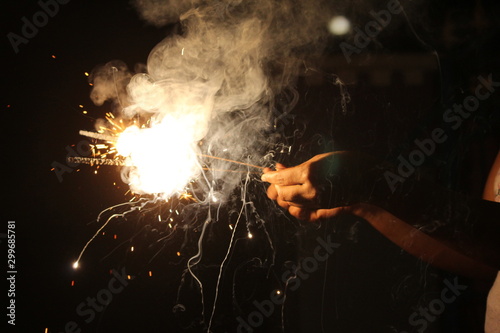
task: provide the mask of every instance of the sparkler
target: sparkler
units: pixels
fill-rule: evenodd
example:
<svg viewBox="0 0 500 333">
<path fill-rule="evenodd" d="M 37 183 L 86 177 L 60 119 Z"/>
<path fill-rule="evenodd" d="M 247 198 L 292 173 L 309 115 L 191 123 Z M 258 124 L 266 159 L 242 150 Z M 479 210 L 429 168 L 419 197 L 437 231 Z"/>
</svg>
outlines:
<svg viewBox="0 0 500 333">
<path fill-rule="evenodd" d="M 68 162 L 94 165 L 121 166 L 126 167 L 128 172 L 129 185 L 132 191 L 142 194 L 155 194 L 167 197 L 178 191 L 182 192 L 189 180 L 196 178 L 200 170 L 206 170 L 228 172 L 250 172 L 246 171 L 202 167 L 198 157 L 218 160 L 261 170 L 263 167 L 248 163 L 200 153 L 194 143 L 190 142 L 192 137 L 192 121 L 188 118 L 165 117 L 161 122 L 146 128 L 133 125 L 123 129 L 114 119 L 113 114 L 108 114 L 107 120 L 112 126 L 114 135 L 93 132 L 81 130 L 79 133 L 84 136 L 99 140 L 106 141 L 110 146 L 101 146 L 95 144 L 95 148 L 109 148 L 106 152 L 100 155 L 106 156 L 113 153 L 116 158 L 90 157 L 68 157 Z"/>
<path fill-rule="evenodd" d="M 114 126 L 111 129 L 105 127 L 100 129 L 104 132 L 109 131 L 112 135 L 81 130 L 79 133 L 84 136 L 98 140 L 106 141 L 109 145 L 93 144 L 95 157 L 88 157 L 72 156 L 67 158 L 68 162 L 96 166 L 120 166 L 128 169 L 131 173 L 129 186 L 134 193 L 143 194 L 152 194 L 159 198 L 168 199 L 175 191 L 180 193 L 179 198 L 191 198 L 192 196 L 185 191 L 185 187 L 188 182 L 197 176 L 199 170 L 225 172 L 258 173 L 247 170 L 251 167 L 262 171 L 263 167 L 248 163 L 200 153 L 189 140 L 189 128 L 181 126 L 186 124 L 181 120 L 168 117 L 167 120 L 155 126 L 139 128 L 136 124 L 125 128 L 116 124 L 113 114 L 108 114 L 107 121 Z M 130 205 L 131 209 L 124 213 L 111 215 L 84 246 L 77 259 L 73 264 L 74 269 L 78 269 L 81 258 L 90 244 L 114 218 L 122 217 L 136 209 L 141 209 L 149 200 L 144 198 L 138 203 L 127 203 L 123 205 Z M 246 170 L 237 170 L 203 167 L 199 157 L 218 160 L 247 167 Z M 115 158 L 98 157 L 113 155 Z M 99 152 L 99 149 L 108 149 L 103 153 Z M 162 150 L 168 151 L 168 155 L 162 154 Z M 113 209 L 122 205 L 117 205 L 109 209 Z M 104 211 L 98 217 L 99 222 Z M 253 237 L 249 233 L 249 238 Z"/>
<path fill-rule="evenodd" d="M 123 160 L 118 159 L 100 158 L 95 158 L 75 156 L 67 157 L 67 162 L 78 164 L 87 164 L 92 166 L 96 165 L 99 166 L 103 165 L 108 166 L 132 166 L 132 164 L 128 164 Z M 258 166 L 246 163 L 223 158 L 203 154 L 199 154 L 199 156 L 220 160 L 236 164 L 243 165 L 260 169 L 264 169 Z M 216 168 L 202 167 L 202 170 L 209 171 L 231 172 L 244 173 L 261 173 L 243 170 L 220 169 Z"/>
</svg>

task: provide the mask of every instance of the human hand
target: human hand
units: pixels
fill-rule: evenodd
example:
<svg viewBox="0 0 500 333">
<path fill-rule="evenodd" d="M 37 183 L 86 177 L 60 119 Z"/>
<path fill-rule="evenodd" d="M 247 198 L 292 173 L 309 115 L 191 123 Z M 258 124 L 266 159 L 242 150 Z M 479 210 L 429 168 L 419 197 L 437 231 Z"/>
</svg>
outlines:
<svg viewBox="0 0 500 333">
<path fill-rule="evenodd" d="M 357 152 L 333 152 L 317 155 L 302 164 L 288 168 L 278 162 L 275 172 L 268 168 L 264 169 L 262 180 L 270 183 L 267 193 L 269 198 L 276 201 L 278 205 L 287 210 L 293 216 L 302 220 L 313 221 L 334 216 L 341 212 L 346 205 L 360 201 L 363 184 L 366 183 L 365 170 L 370 167 L 367 158 Z"/>
</svg>

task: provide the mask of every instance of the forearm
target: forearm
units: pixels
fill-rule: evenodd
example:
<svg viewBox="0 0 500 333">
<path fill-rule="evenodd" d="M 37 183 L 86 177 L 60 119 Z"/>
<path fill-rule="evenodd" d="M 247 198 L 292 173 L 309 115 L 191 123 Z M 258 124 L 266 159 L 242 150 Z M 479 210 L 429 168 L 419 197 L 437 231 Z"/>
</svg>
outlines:
<svg viewBox="0 0 500 333">
<path fill-rule="evenodd" d="M 371 188 L 364 197 L 362 201 L 380 207 L 409 224 L 420 231 L 470 257 L 481 261 L 495 268 L 500 270 L 500 226 L 498 222 L 500 214 L 500 204 L 478 199 L 473 199 L 462 194 L 451 191 L 431 182 L 414 178 L 410 178 L 394 187 L 389 186 L 383 170 L 380 169 Z"/>
<path fill-rule="evenodd" d="M 387 211 L 377 206 L 365 203 L 359 203 L 347 207 L 337 208 L 337 209 L 362 218 L 388 239 L 404 250 L 408 253 L 438 268 L 471 278 L 490 281 L 494 279 L 497 269 L 477 258 L 467 255 L 442 241 L 414 228 L 410 224 Z"/>
</svg>

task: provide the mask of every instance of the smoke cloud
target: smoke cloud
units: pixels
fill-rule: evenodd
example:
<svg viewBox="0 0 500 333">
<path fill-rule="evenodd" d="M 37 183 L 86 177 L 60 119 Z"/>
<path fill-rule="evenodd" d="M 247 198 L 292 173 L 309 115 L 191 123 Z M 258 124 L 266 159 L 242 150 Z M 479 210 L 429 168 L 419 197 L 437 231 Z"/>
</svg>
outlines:
<svg viewBox="0 0 500 333">
<path fill-rule="evenodd" d="M 94 72 L 92 78 L 94 86 L 91 96 L 96 104 L 102 104 L 106 100 L 114 100 L 123 118 L 150 117 L 153 123 L 161 123 L 163 119 L 181 118 L 188 119 L 192 143 L 202 142 L 194 147 L 200 152 L 235 160 L 261 165 L 267 163 L 262 159 L 271 139 L 273 114 L 276 96 L 284 92 L 294 91 L 294 84 L 304 62 L 310 58 L 321 54 L 328 36 L 327 25 L 333 14 L 331 1 L 298 1 L 294 0 L 274 1 L 267 0 L 177 1 L 136 0 L 134 4 L 142 18 L 155 25 L 159 26 L 176 21 L 181 25 L 180 33 L 165 38 L 150 53 L 145 72 L 132 76 L 124 64 L 117 62 L 110 63 Z M 214 180 L 222 180 L 225 195 L 239 182 L 243 173 L 213 171 Z M 212 160 L 211 167 L 218 170 L 235 170 L 243 167 L 220 160 Z M 160 142 L 157 151 L 163 151 Z"/>
</svg>

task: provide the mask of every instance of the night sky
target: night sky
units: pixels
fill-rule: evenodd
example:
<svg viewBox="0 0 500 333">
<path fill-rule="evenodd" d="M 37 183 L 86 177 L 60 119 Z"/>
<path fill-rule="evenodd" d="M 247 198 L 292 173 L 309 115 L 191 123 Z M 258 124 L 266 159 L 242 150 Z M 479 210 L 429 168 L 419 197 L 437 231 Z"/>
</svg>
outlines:
<svg viewBox="0 0 500 333">
<path fill-rule="evenodd" d="M 180 316 L 172 311 L 187 258 L 176 254 L 183 242 L 182 233 L 165 248 L 147 248 L 148 237 L 140 241 L 136 257 L 127 252 L 128 245 L 117 246 L 137 232 L 139 223 L 148 223 L 148 217 L 135 217 L 115 224 L 88 249 L 77 271 L 71 266 L 85 244 L 99 227 L 95 219 L 102 210 L 130 199 L 116 167 L 95 169 L 89 166 L 70 167 L 58 177 L 51 169 L 56 165 L 67 165 L 66 157 L 84 138 L 77 133 L 80 129 L 93 131 L 95 120 L 111 110 L 110 105 L 96 107 L 89 98 L 90 88 L 86 74 L 99 65 L 118 58 L 131 67 L 145 62 L 151 49 L 168 34 L 175 30 L 174 26 L 156 28 L 141 21 L 133 7 L 125 1 L 72 0 L 58 6 L 57 11 L 15 48 L 9 40 L 9 32 L 23 36 L 24 17 L 31 22 L 42 8 L 38 1 L 1 2 L 3 79 L 0 109 L 2 113 L 2 173 L 7 182 L 2 201 L 2 234 L 7 232 L 7 221 L 15 221 L 16 249 L 16 327 L 12 332 L 82 332 L 200 332 L 199 319 L 201 315 L 196 285 L 188 281 L 183 298 L 188 310 Z M 371 55 L 359 66 L 369 68 L 379 58 L 397 60 L 399 55 L 429 55 L 429 48 L 436 49 L 441 61 L 441 75 L 430 65 L 417 87 L 407 83 L 401 73 L 394 74 L 388 86 L 374 84 L 369 69 L 358 72 L 351 93 L 350 116 L 337 118 L 335 139 L 340 148 L 359 148 L 384 154 L 405 149 L 405 142 L 421 128 L 431 128 L 438 120 L 433 113 L 465 95 L 472 79 L 480 74 L 491 73 L 498 79 L 499 12 L 493 1 L 482 1 L 485 27 L 473 20 L 474 1 L 438 1 L 426 13 L 410 13 L 409 18 L 426 45 L 421 44 L 404 22 L 382 34 L 365 52 Z M 417 332 L 415 326 L 408 325 L 408 317 L 420 304 L 426 305 L 440 290 L 443 279 L 453 280 L 456 276 L 435 269 L 409 256 L 366 225 L 345 221 L 338 224 L 337 239 L 343 245 L 332 267 L 339 272 L 321 289 L 329 273 L 319 273 L 308 279 L 299 293 L 290 295 L 288 332 L 314 332 L 318 327 L 321 294 L 335 295 L 325 301 L 328 332 L 364 332 L 370 321 L 378 332 Z M 498 94 L 484 110 L 468 121 L 466 135 L 457 135 L 428 166 L 441 166 L 436 173 L 445 186 L 477 196 L 481 196 L 481 184 L 498 146 L 498 99 Z M 459 280 L 469 286 L 464 296 L 424 332 L 473 332 L 485 298 L 484 289 L 474 289 L 474 281 Z M 308 254 L 308 247 L 323 230 L 308 226 L 295 233 L 279 224 L 288 219 L 276 214 L 282 220 L 272 228 L 277 245 L 284 245 L 278 252 L 279 263 Z M 324 96 L 323 104 L 330 98 L 311 79 L 297 84 L 308 97 L 298 104 L 298 117 L 318 122 L 317 128 L 310 124 L 310 138 L 323 131 L 320 115 L 299 113 Z M 262 286 L 253 295 L 263 298 L 278 285 L 280 267 L 269 276 L 249 269 L 235 293 L 252 294 L 245 287 L 257 282 Z M 223 287 L 224 296 L 216 319 L 215 332 L 235 332 L 237 312 L 249 309 L 232 307 L 230 297 L 231 285 L 226 283 Z M 125 283 L 125 291 L 116 293 L 107 309 L 82 316 L 77 313 L 78 306 L 108 287 L 112 278 L 116 288 Z M 226 245 L 230 232 L 213 230 L 214 254 L 206 263 L 207 288 L 213 287 L 213 275 L 221 258 L 217 237 Z M 280 332 L 279 310 L 275 312 L 258 331 Z M 343 59 L 337 39 L 332 39 L 329 55 L 334 59 Z M 360 63 L 349 65 L 343 60 L 328 66 L 346 73 Z M 132 280 L 119 280 L 125 266 L 136 277 Z M 301 162 L 307 154 L 298 153 L 287 161 L 292 165 Z M 263 183 L 251 187 L 259 198 L 264 198 Z M 239 258 L 246 258 L 244 248 L 234 256 L 234 269 Z M 185 250 L 194 256 L 194 235 Z M 478 149 L 454 149 L 454 144 L 467 144 Z M 293 234 L 298 240 L 291 246 L 284 238 Z M 6 240 L 2 238 L 2 260 L 6 261 Z M 365 17 L 358 16 L 355 23 L 362 27 Z M 442 34 L 450 29 L 453 37 L 446 39 Z M 258 252 L 260 247 L 248 245 L 246 249 Z M 148 265 L 154 252 L 161 254 Z M 467 131 L 479 127 L 477 136 Z M 294 245 L 299 249 L 297 254 L 289 252 Z M 223 210 L 222 219 L 232 217 Z M 208 291 L 208 301 L 214 292 Z"/>
</svg>

